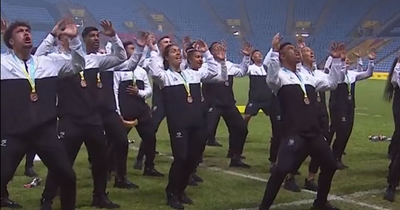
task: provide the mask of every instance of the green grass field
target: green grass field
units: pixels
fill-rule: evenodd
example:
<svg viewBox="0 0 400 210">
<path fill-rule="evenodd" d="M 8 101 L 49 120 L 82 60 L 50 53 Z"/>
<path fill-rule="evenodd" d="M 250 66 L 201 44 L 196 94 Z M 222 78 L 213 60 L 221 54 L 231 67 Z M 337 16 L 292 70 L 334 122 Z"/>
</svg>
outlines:
<svg viewBox="0 0 400 210">
<path fill-rule="evenodd" d="M 382 192 L 354 194 L 353 193 L 375 189 L 380 190 L 385 189 L 388 164 L 386 157 L 388 142 L 370 142 L 367 135 L 378 134 L 389 136 L 393 133 L 393 121 L 391 111 L 391 105 L 382 100 L 383 81 L 374 81 L 370 80 L 358 83 L 356 97 L 357 105 L 355 126 L 344 157 L 344 162 L 351 168 L 336 173 L 331 192 L 335 199 L 334 203 L 346 210 L 362 210 L 373 209 L 380 210 L 389 209 L 396 210 L 400 209 L 400 194 L 397 203 L 389 203 L 382 200 Z M 225 146 L 221 148 L 207 147 L 205 154 L 204 166 L 200 167 L 199 173 L 206 181 L 197 187 L 188 187 L 187 194 L 196 202 L 186 208 L 190 210 L 224 210 L 256 207 L 259 203 L 265 188 L 265 179 L 269 177 L 268 170 L 269 166 L 268 157 L 270 133 L 269 119 L 262 114 L 250 120 L 249 133 L 244 154 L 247 158 L 245 162 L 251 164 L 252 168 L 248 170 L 229 169 L 229 160 L 225 158 L 227 151 L 227 129 L 222 121 L 217 134 L 218 141 Z M 112 200 L 120 204 L 124 210 L 158 210 L 169 209 L 166 205 L 164 190 L 168 178 L 148 178 L 141 175 L 141 171 L 133 170 L 132 166 L 137 151 L 131 150 L 129 154 L 129 179 L 141 186 L 140 190 L 121 190 L 112 188 L 113 181 L 109 183 L 109 195 Z M 23 162 L 9 185 L 11 198 L 23 204 L 26 210 L 37 210 L 43 186 L 24 190 L 23 185 L 32 179 L 23 176 Z M 78 210 L 90 209 L 92 185 L 90 172 L 88 168 L 87 152 L 83 148 L 74 166 L 78 179 Z M 282 189 L 276 200 L 275 204 L 290 203 L 276 208 L 282 210 L 309 209 L 311 200 L 315 195 L 306 192 L 294 193 Z M 245 105 L 247 101 L 248 82 L 246 78 L 235 80 L 235 92 L 238 105 Z M 163 123 L 158 133 L 158 139 L 157 150 L 167 155 L 170 154 L 169 141 L 165 122 Z M 157 167 L 162 173 L 167 173 L 170 165 L 171 159 L 165 156 L 157 156 L 156 161 Z M 302 175 L 297 178 L 299 184 L 303 185 L 305 176 L 307 173 L 308 159 L 301 169 Z M 46 174 L 46 168 L 39 161 L 34 167 L 43 179 Z M 139 146 L 139 138 L 134 130 L 129 137 L 137 140 L 135 146 Z M 59 209 L 58 201 L 53 205 L 55 209 Z M 244 177 L 248 174 L 252 177 Z"/>
</svg>

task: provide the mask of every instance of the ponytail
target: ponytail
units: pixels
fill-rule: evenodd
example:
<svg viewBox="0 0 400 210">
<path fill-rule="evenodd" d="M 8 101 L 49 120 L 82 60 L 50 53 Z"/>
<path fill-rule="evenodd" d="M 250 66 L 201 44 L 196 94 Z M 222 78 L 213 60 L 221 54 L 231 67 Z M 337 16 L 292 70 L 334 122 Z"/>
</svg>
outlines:
<svg viewBox="0 0 400 210">
<path fill-rule="evenodd" d="M 391 82 L 395 67 L 398 61 L 398 58 L 396 58 L 393 62 L 392 66 L 389 72 L 389 74 L 387 78 L 386 85 L 384 90 L 384 94 L 383 96 L 385 100 L 389 102 L 393 99 L 394 93 L 394 87 L 392 83 Z"/>
</svg>

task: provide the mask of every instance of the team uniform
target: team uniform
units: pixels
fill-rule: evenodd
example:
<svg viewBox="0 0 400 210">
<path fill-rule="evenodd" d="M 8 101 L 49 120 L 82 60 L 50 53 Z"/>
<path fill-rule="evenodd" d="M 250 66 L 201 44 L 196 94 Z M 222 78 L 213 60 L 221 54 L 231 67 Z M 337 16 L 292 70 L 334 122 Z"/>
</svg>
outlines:
<svg viewBox="0 0 400 210">
<path fill-rule="evenodd" d="M 321 78 L 315 77 L 305 74 L 301 71 L 294 72 L 281 68 L 279 60 L 279 53 L 272 51 L 270 64 L 268 68 L 267 82 L 270 87 L 278 97 L 281 109 L 282 137 L 278 154 L 278 159 L 269 179 L 260 210 L 269 210 L 287 174 L 291 172 L 296 165 L 297 161 L 305 156 L 309 155 L 313 158 L 317 158 L 321 165 L 321 173 L 318 180 L 319 186 L 319 190 L 313 206 L 327 206 L 327 199 L 331 184 L 332 179 L 336 170 L 336 162 L 329 146 L 322 134 L 319 123 L 317 110 L 318 108 L 317 96 L 316 92 L 325 91 L 336 88 L 338 81 L 338 73 L 341 67 L 340 60 L 335 59 L 332 69 L 328 77 Z"/>
<path fill-rule="evenodd" d="M 152 51 L 151 56 L 150 69 L 150 75 L 158 80 L 162 86 L 163 99 L 173 155 L 174 159 L 169 172 L 169 181 L 166 190 L 169 205 L 173 208 L 178 209 L 183 209 L 182 203 L 187 202 L 184 191 L 188 184 L 189 178 L 194 171 L 202 154 L 202 150 L 204 118 L 203 105 L 204 100 L 201 89 L 201 80 L 212 78 L 218 74 L 217 65 L 213 60 L 209 52 L 204 53 L 207 60 L 207 71 L 196 71 L 187 69 L 179 72 L 180 73 L 170 70 L 165 70 L 159 65 L 157 52 Z"/>
<path fill-rule="evenodd" d="M 57 89 L 57 82 L 58 78 L 64 78 L 76 75 L 85 67 L 85 60 L 81 51 L 81 44 L 78 37 L 70 41 L 71 49 L 71 56 L 67 58 L 56 54 L 38 56 L 32 55 L 28 61 L 22 61 L 12 52 L 1 55 L 1 115 L 1 203 L 2 207 L 12 206 L 16 207 L 15 203 L 8 199 L 7 184 L 12 178 L 21 160 L 28 150 L 32 150 L 36 152 L 47 167 L 50 173 L 54 174 L 55 178 L 54 182 L 60 187 L 61 210 L 70 210 L 75 209 L 76 193 L 76 179 L 75 174 L 70 164 L 62 144 L 57 139 L 57 109 L 56 105 Z"/>
<path fill-rule="evenodd" d="M 98 77 L 99 71 L 112 68 L 122 63 L 127 59 L 126 52 L 118 35 L 109 39 L 114 48 L 114 54 L 106 55 L 92 53 L 85 56 L 86 65 L 80 74 L 64 78 L 59 80 L 57 89 L 58 99 L 58 135 L 68 154 L 70 165 L 73 165 L 83 143 L 85 143 L 89 155 L 92 159 L 92 171 L 94 188 L 92 206 L 103 208 L 116 208 L 120 206 L 109 201 L 106 191 L 107 185 L 107 148 L 102 119 L 99 110 L 99 105 L 100 101 L 99 97 L 102 84 Z M 42 195 L 42 207 L 49 206 L 57 193 L 58 185 L 54 182 L 57 178 L 56 174 L 49 171 L 46 181 L 46 185 Z M 68 56 L 68 54 L 60 54 L 64 56 Z"/>
<path fill-rule="evenodd" d="M 225 61 L 228 74 L 228 78 L 222 81 L 220 77 L 216 77 L 203 83 L 204 96 L 209 104 L 209 112 L 207 118 L 209 131 L 208 132 L 208 136 L 215 136 L 220 116 L 224 119 L 229 131 L 229 147 L 228 156 L 232 160 L 230 165 L 234 167 L 250 167 L 242 162 L 241 163 L 240 157 L 243 151 L 246 138 L 248 133 L 247 126 L 236 106 L 236 102 L 234 97 L 233 88 L 234 77 L 242 77 L 246 75 L 250 61 L 250 57 L 245 56 L 240 64 L 235 64 L 229 61 Z M 221 63 L 218 68 L 222 68 Z"/>
</svg>

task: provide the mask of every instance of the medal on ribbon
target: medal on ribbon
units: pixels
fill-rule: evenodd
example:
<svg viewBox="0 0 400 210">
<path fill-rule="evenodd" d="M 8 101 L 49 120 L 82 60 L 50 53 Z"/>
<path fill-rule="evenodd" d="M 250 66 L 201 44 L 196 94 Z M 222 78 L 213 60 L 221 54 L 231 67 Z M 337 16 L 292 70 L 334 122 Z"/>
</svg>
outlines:
<svg viewBox="0 0 400 210">
<path fill-rule="evenodd" d="M 21 65 L 23 73 L 24 73 L 31 87 L 30 99 L 33 103 L 34 102 L 38 101 L 39 98 L 36 90 L 35 77 L 36 69 L 34 64 L 34 60 L 32 57 L 29 59 L 30 63 L 30 67 L 28 70 L 26 64 L 24 63 L 14 55 L 13 56 L 14 60 Z"/>
<path fill-rule="evenodd" d="M 87 83 L 85 79 L 84 74 L 83 72 L 78 73 L 80 74 L 80 80 L 81 78 L 80 83 L 81 87 L 83 88 L 87 87 Z"/>
<path fill-rule="evenodd" d="M 97 86 L 100 90 L 103 86 L 101 79 L 100 74 L 100 73 L 97 73 Z"/>
</svg>

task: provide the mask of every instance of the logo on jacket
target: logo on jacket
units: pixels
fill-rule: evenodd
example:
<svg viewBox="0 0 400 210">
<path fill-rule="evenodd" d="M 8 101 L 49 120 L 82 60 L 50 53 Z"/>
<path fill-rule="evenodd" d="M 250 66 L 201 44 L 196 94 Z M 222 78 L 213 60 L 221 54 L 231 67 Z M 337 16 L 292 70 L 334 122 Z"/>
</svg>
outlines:
<svg viewBox="0 0 400 210">
<path fill-rule="evenodd" d="M 293 139 L 290 139 L 288 142 L 288 146 L 292 146 L 290 147 L 294 146 L 295 143 Z"/>
<path fill-rule="evenodd" d="M 182 133 L 181 132 L 177 132 L 176 135 L 177 140 L 178 138 L 182 138 Z"/>
<path fill-rule="evenodd" d="M 1 142 L 1 147 L 6 147 L 7 145 L 7 139 L 2 139 Z"/>
<path fill-rule="evenodd" d="M 59 132 L 57 136 L 59 138 L 57 139 L 61 139 L 65 138 L 65 132 Z"/>
</svg>

